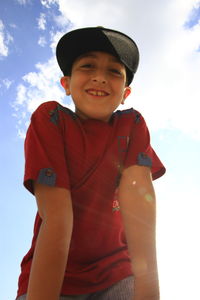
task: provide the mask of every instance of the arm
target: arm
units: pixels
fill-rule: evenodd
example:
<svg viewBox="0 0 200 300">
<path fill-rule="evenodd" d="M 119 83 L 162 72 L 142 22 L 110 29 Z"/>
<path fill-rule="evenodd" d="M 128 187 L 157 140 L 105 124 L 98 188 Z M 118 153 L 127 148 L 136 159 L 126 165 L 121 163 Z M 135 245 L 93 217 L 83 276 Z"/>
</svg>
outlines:
<svg viewBox="0 0 200 300">
<path fill-rule="evenodd" d="M 119 199 L 122 217 L 123 221 L 130 255 L 131 259 L 134 276 L 134 285 L 135 289 L 134 300 L 159 300 L 159 287 L 156 254 L 156 234 L 155 230 L 156 216 L 156 208 L 154 188 L 153 187 L 151 177 L 151 170 L 147 167 L 141 166 L 132 166 L 124 170 L 121 179 L 119 189 Z"/>
<path fill-rule="evenodd" d="M 68 253 L 72 230 L 73 218 L 72 206 L 70 193 L 67 189 L 55 187 L 51 187 L 39 184 L 35 184 L 35 194 L 38 206 L 38 210 L 42 220 L 40 231 L 38 236 L 34 255 L 31 270 L 27 295 L 27 300 L 58 300 L 59 298 L 60 292 L 62 285 L 67 262 Z"/>
</svg>

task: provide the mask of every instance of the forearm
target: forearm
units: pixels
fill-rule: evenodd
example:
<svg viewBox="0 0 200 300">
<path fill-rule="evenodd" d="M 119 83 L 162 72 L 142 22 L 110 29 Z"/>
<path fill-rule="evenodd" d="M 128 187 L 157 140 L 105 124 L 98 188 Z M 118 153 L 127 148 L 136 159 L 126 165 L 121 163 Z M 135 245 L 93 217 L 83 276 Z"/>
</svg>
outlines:
<svg viewBox="0 0 200 300">
<path fill-rule="evenodd" d="M 131 261 L 133 273 L 134 274 L 135 296 L 134 300 L 159 300 L 159 285 L 158 270 L 157 266 L 155 234 L 154 232 L 150 232 L 144 229 L 142 225 L 137 222 L 133 222 L 130 225 L 129 221 L 124 221 L 125 230 Z M 135 227 L 137 230 L 130 229 Z"/>
<path fill-rule="evenodd" d="M 135 281 L 135 299 L 144 300 L 159 300 L 159 290 L 158 275 L 156 255 L 156 222 L 155 199 L 155 195 L 153 187 L 150 180 L 146 178 L 140 178 L 141 175 L 134 177 L 134 171 L 133 176 L 125 173 L 125 176 L 122 176 L 119 188 L 119 199 L 122 217 L 126 235 L 128 245 L 128 249 L 130 254 Z M 148 172 L 144 173 L 148 176 Z"/>
<path fill-rule="evenodd" d="M 59 298 L 61 287 L 63 282 L 64 274 L 66 268 L 69 246 L 71 238 L 72 226 L 72 214 L 66 225 L 66 229 L 59 227 L 59 223 L 55 222 L 44 222 L 41 226 L 36 246 L 32 264 L 27 296 L 27 300 L 58 300 Z"/>
</svg>

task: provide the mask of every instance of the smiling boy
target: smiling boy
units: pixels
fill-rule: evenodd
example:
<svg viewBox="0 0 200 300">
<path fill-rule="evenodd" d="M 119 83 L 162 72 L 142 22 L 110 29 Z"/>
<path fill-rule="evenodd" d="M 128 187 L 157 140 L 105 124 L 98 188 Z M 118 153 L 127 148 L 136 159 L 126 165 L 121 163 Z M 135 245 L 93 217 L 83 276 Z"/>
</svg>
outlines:
<svg viewBox="0 0 200 300">
<path fill-rule="evenodd" d="M 38 207 L 31 248 L 23 260 L 21 265 L 22 271 L 19 279 L 18 300 L 96 299 L 141 300 L 159 300 L 159 291 L 155 236 L 156 211 L 155 196 L 152 181 L 164 174 L 165 169 L 150 144 L 149 133 L 144 120 L 140 113 L 132 109 L 121 111 L 115 111 L 119 105 L 124 103 L 131 91 L 130 86 L 139 62 L 139 54 L 137 46 L 131 38 L 120 32 L 102 27 L 80 29 L 69 32 L 61 38 L 57 46 L 57 55 L 58 63 L 64 75 L 61 79 L 61 83 L 67 94 L 71 96 L 75 105 L 75 113 L 53 101 L 44 103 L 33 113 L 25 141 L 25 156 L 26 160 L 24 182 L 25 187 L 35 195 Z"/>
</svg>

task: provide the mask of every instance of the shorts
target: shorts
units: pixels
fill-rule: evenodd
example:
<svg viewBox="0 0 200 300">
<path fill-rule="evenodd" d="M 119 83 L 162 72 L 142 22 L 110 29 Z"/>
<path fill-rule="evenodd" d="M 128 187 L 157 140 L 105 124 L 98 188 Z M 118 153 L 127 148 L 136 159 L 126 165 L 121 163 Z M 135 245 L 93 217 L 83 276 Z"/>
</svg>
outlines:
<svg viewBox="0 0 200 300">
<path fill-rule="evenodd" d="M 133 298 L 133 292 L 134 288 L 133 281 L 134 283 L 133 276 L 130 276 L 122 280 L 103 290 L 93 293 L 89 294 L 77 295 L 70 295 L 60 296 L 59 300 L 90 300 L 94 299 L 99 300 L 111 300 L 115 299 L 116 300 L 132 300 Z M 26 295 L 23 295 L 19 297 L 15 300 L 26 300 Z"/>
</svg>

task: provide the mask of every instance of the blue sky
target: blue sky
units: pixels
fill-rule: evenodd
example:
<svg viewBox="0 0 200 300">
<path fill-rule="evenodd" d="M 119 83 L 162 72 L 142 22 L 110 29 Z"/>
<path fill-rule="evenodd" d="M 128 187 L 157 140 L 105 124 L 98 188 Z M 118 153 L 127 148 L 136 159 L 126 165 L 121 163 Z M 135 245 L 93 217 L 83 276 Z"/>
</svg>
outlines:
<svg viewBox="0 0 200 300">
<path fill-rule="evenodd" d="M 109 0 L 94 1 L 88 0 L 1 0 L 0 5 L 0 109 L 1 113 L 0 132 L 1 143 L 0 152 L 0 187 L 1 191 L 0 208 L 1 213 L 0 224 L 0 266 L 1 270 L 0 283 L 0 299 L 5 300 L 13 300 L 16 293 L 20 262 L 29 248 L 32 236 L 32 230 L 36 208 L 35 200 L 23 187 L 24 156 L 23 151 L 24 137 L 31 113 L 43 101 L 54 100 L 73 108 L 70 98 L 66 98 L 59 84 L 60 73 L 55 60 L 55 45 L 61 35 L 70 29 L 86 26 L 104 26 L 120 30 L 130 35 L 138 44 L 141 55 L 140 65 L 132 87 L 132 93 L 123 109 L 132 106 L 142 112 L 151 132 L 152 144 L 167 168 L 167 174 L 154 183 L 157 192 L 158 212 L 157 238 L 161 293 L 161 300 L 177 300 L 200 299 L 199 285 L 198 281 L 200 264 L 199 220 L 200 198 L 199 172 L 200 134 L 199 102 L 200 94 L 199 84 L 200 72 L 200 2 L 195 0 L 150 0 Z"/>
</svg>

